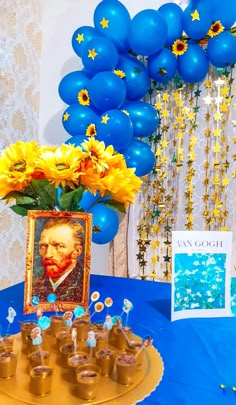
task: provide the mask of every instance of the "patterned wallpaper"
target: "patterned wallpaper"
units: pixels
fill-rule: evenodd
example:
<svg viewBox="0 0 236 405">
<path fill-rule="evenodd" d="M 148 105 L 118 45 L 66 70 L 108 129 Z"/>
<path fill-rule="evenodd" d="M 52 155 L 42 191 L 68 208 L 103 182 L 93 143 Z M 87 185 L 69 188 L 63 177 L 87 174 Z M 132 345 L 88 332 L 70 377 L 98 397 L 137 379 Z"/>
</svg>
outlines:
<svg viewBox="0 0 236 405">
<path fill-rule="evenodd" d="M 1 0 L 0 5 L 1 24 L 0 43 L 0 149 L 1 149 L 20 139 L 25 141 L 38 138 L 39 88 L 40 61 L 41 47 L 41 21 L 40 2 L 37 0 L 20 0 L 13 2 L 6 0 Z M 26 223 L 26 218 L 22 218 L 13 213 L 0 202 L 0 289 L 22 281 L 24 277 L 25 263 Z"/>
</svg>

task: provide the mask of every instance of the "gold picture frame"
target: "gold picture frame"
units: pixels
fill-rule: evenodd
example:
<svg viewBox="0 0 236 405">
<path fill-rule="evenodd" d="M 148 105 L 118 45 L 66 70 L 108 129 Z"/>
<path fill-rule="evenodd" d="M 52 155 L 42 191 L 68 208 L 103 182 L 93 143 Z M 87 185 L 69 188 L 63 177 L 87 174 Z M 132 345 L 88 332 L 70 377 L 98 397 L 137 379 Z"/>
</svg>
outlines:
<svg viewBox="0 0 236 405">
<path fill-rule="evenodd" d="M 24 291 L 24 314 L 34 313 L 39 309 L 43 312 L 61 312 L 73 310 L 76 306 L 80 305 L 87 309 L 89 296 L 89 286 L 91 255 L 92 221 L 92 214 L 81 212 L 51 211 L 41 211 L 33 210 L 28 212 L 26 256 L 25 282 Z"/>
</svg>

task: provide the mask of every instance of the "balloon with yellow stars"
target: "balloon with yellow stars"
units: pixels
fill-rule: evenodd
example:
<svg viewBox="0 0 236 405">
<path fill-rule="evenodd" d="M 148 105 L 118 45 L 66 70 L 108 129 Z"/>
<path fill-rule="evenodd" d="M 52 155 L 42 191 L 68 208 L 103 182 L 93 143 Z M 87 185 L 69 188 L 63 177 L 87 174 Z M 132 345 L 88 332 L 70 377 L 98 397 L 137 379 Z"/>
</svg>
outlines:
<svg viewBox="0 0 236 405">
<path fill-rule="evenodd" d="M 83 63 L 86 70 L 94 74 L 98 73 L 102 71 L 107 71 L 115 69 L 118 61 L 118 52 L 115 46 L 111 40 L 102 36 L 93 38 L 85 44 L 82 50 L 81 58 Z"/>
<path fill-rule="evenodd" d="M 196 8 L 191 1 L 184 11 L 183 16 L 183 30 L 191 39 L 198 40 L 202 39 L 208 32 L 212 23 L 212 16 L 211 14 L 212 10 L 209 2 L 203 1 L 197 3 Z"/>
</svg>

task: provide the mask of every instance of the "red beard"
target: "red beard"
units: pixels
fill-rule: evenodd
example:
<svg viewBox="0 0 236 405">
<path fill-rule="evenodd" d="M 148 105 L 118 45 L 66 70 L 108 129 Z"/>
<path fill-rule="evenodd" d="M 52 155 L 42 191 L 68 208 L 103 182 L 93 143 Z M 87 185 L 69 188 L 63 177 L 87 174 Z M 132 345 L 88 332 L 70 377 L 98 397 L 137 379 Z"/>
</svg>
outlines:
<svg viewBox="0 0 236 405">
<path fill-rule="evenodd" d="M 68 259 L 62 263 L 58 264 L 51 260 L 44 260 L 41 264 L 45 269 L 45 274 L 48 278 L 57 279 L 69 268 L 72 263 L 71 259 Z"/>
</svg>

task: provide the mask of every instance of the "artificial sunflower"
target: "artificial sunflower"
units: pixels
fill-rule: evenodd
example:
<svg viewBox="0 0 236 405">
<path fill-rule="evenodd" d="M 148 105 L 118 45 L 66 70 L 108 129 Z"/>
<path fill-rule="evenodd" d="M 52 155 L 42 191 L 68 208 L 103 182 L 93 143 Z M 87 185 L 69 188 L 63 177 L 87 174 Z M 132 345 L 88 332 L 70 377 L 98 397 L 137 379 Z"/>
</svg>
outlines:
<svg viewBox="0 0 236 405">
<path fill-rule="evenodd" d="M 182 40 L 178 39 L 173 43 L 172 47 L 172 51 L 174 55 L 179 56 L 183 55 L 187 50 L 188 46 L 186 42 Z"/>
<path fill-rule="evenodd" d="M 90 105 L 90 99 L 88 91 L 86 89 L 82 89 L 78 94 L 78 101 L 81 105 L 88 106 Z"/>
<path fill-rule="evenodd" d="M 99 173 L 103 172 L 104 170 L 108 169 L 108 162 L 111 158 L 114 152 L 114 149 L 112 145 L 110 145 L 106 148 L 104 142 L 99 142 L 92 137 L 87 141 L 82 142 L 82 147 L 85 152 L 87 152 L 87 160 L 89 160 L 93 166 L 95 170 Z"/>
<path fill-rule="evenodd" d="M 40 151 L 38 144 L 34 141 L 27 142 L 17 141 L 16 143 L 11 145 L 3 151 L 0 157 L 0 197 L 4 197 L 12 191 L 20 191 L 26 187 L 31 181 L 34 173 L 36 169 L 35 162 L 39 155 Z"/>
<path fill-rule="evenodd" d="M 79 174 L 79 170 L 78 170 L 83 153 L 82 149 L 73 145 L 62 144 L 61 146 L 57 148 L 47 149 L 41 153 L 36 162 L 37 166 L 39 172 L 43 172 L 47 180 L 55 185 L 55 187 L 61 186 L 63 187 L 68 186 L 73 189 L 75 188 L 76 184 L 78 184 Z"/>
<path fill-rule="evenodd" d="M 96 128 L 95 124 L 91 124 L 87 127 L 86 132 L 86 136 L 89 137 L 93 137 L 97 135 Z"/>
<path fill-rule="evenodd" d="M 224 31 L 224 27 L 221 23 L 220 21 L 217 21 L 213 23 L 210 28 L 208 32 L 208 36 L 212 38 L 213 37 L 217 36 L 218 35 Z"/>
<path fill-rule="evenodd" d="M 125 72 L 119 69 L 114 69 L 116 70 L 113 70 L 114 75 L 115 74 L 122 79 L 126 76 Z"/>
</svg>

